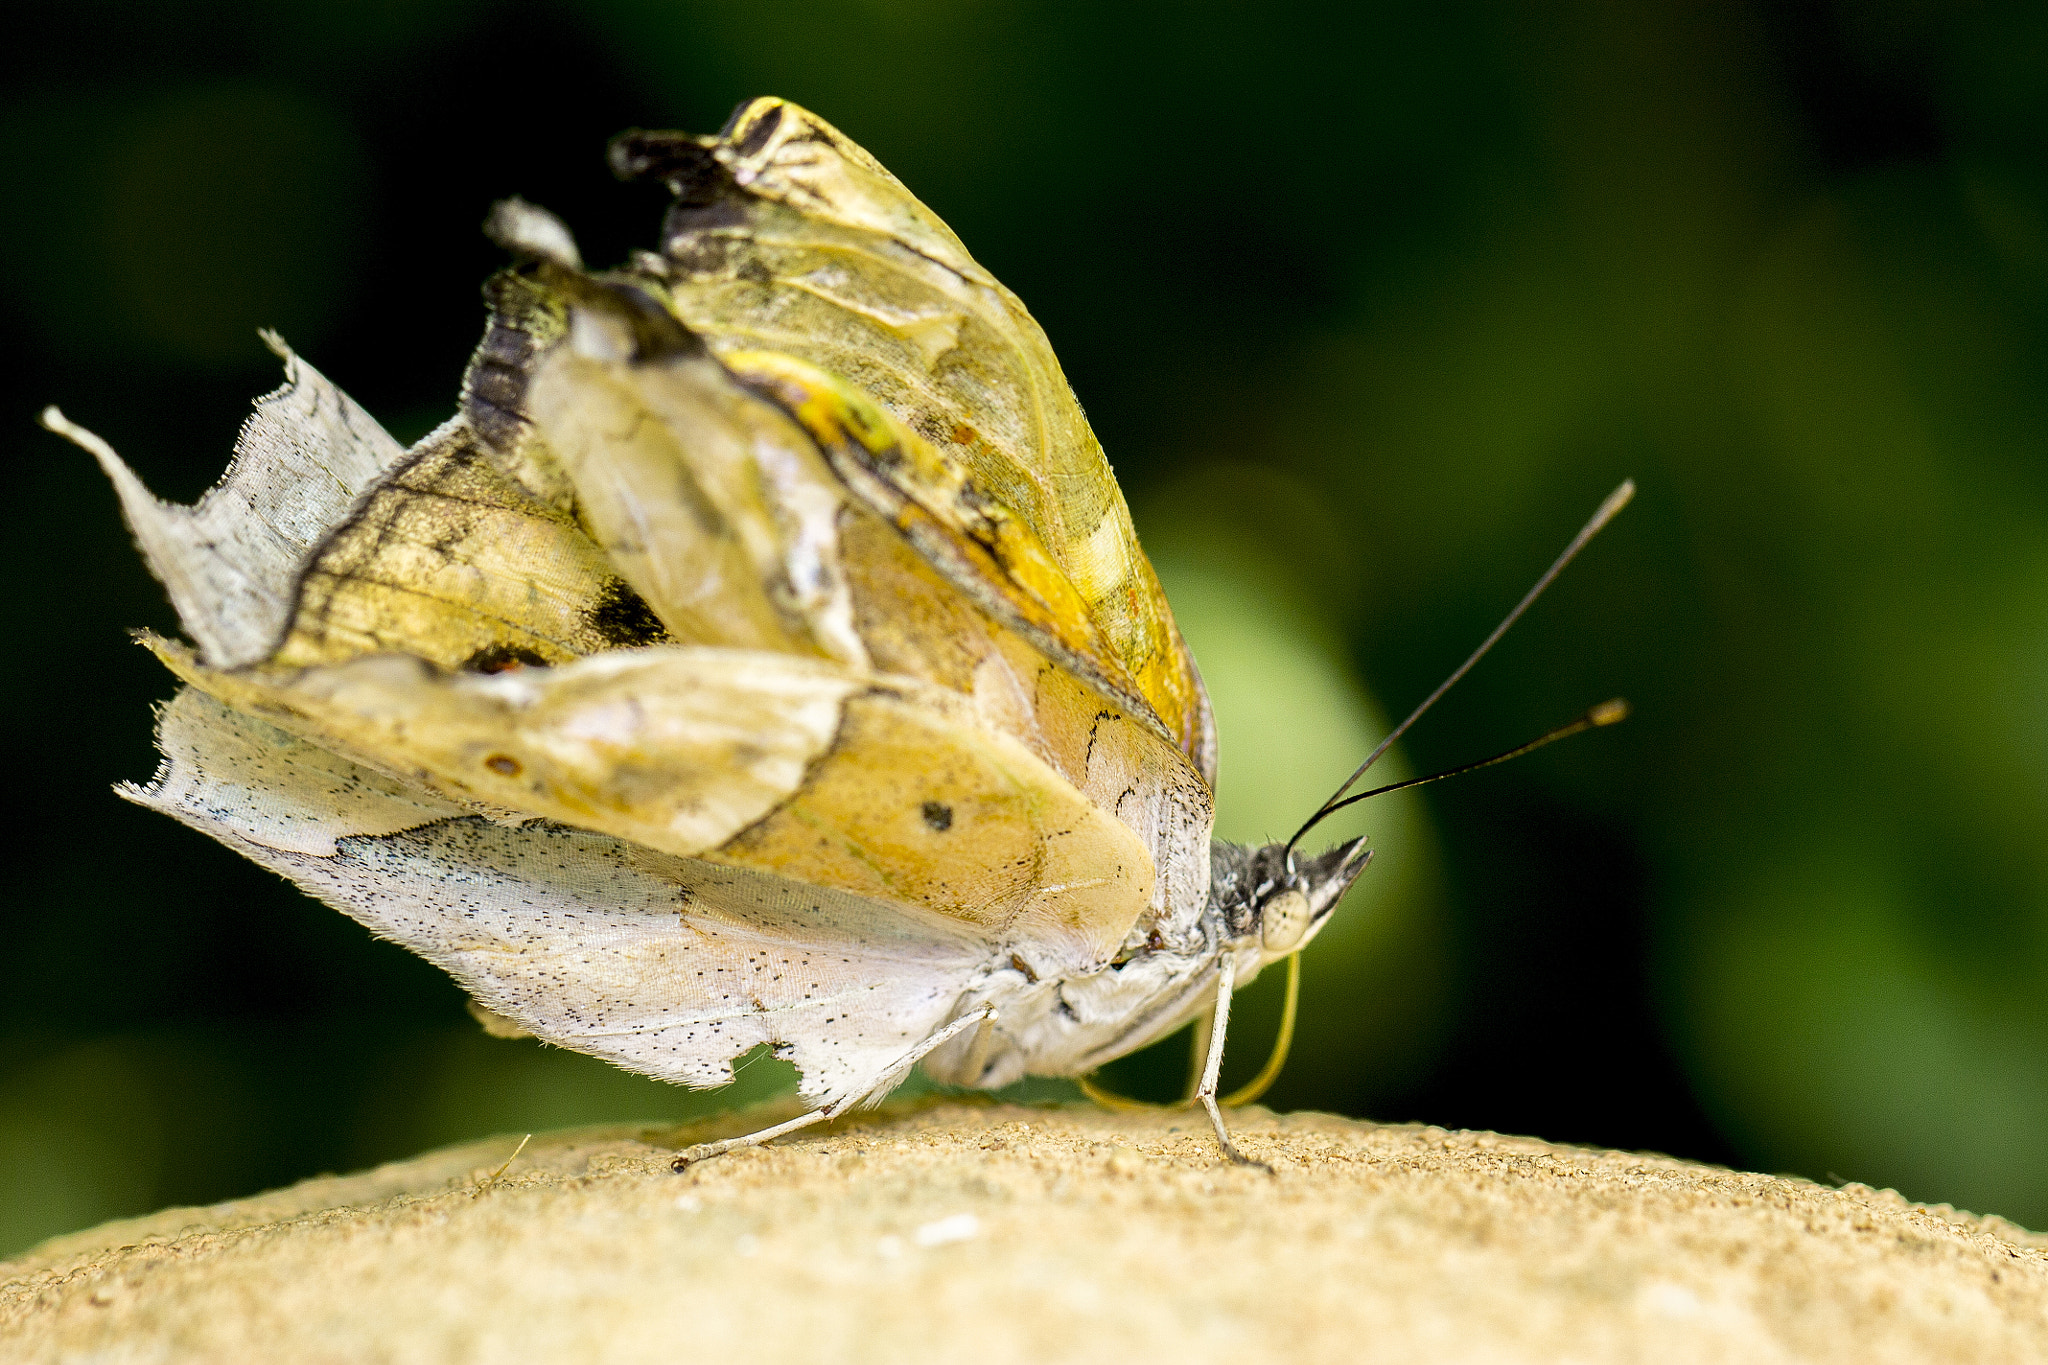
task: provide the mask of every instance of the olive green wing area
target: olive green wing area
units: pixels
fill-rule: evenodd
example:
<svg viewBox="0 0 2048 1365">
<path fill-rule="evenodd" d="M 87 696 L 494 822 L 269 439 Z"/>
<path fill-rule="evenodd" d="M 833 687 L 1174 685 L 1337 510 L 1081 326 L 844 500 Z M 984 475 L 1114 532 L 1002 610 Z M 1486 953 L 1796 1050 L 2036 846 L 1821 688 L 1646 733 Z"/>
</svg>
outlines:
<svg viewBox="0 0 2048 1365">
<path fill-rule="evenodd" d="M 967 699 L 911 679 L 876 677 L 819 660 L 766 652 L 668 644 L 499 674 L 447 673 L 413 657 L 380 654 L 308 669 L 211 670 L 181 646 L 152 640 L 158 655 L 183 679 L 226 705 L 442 799 L 507 820 L 542 817 L 667 853 L 748 868 L 975 926 L 993 940 L 1027 942 L 1053 959 L 1094 964 L 1109 958 L 1153 897 L 1153 858 L 1132 830 L 1015 740 L 984 730 Z"/>
<path fill-rule="evenodd" d="M 862 391 L 929 444 L 941 463 L 905 462 L 888 473 L 904 494 L 970 537 L 990 506 L 1002 509 L 1026 529 L 1073 588 L 1117 668 L 1197 764 L 1213 774 L 1213 730 L 1198 676 L 1139 543 L 1117 483 L 1043 332 L 1018 299 L 975 262 L 949 229 L 868 154 L 820 118 L 782 100 L 757 100 L 743 107 L 715 139 L 656 133 L 631 134 L 614 145 L 619 170 L 667 179 L 680 196 L 663 233 L 671 308 L 718 353 L 773 352 L 811 363 Z"/>
<path fill-rule="evenodd" d="M 661 625 L 570 516 L 535 501 L 495 468 L 466 422 L 458 417 L 420 442 L 338 521 L 304 560 L 289 631 L 268 662 L 289 668 L 325 664 L 377 652 L 406 652 L 445 667 L 496 671 L 521 665 L 554 664 L 615 647 L 665 639 Z"/>
</svg>

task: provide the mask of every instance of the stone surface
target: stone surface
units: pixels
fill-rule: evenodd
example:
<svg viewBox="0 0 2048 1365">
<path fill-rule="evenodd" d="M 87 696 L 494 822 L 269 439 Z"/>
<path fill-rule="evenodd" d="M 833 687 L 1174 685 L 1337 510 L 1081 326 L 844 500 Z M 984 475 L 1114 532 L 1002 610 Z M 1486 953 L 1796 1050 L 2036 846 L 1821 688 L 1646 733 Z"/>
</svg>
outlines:
<svg viewBox="0 0 2048 1365">
<path fill-rule="evenodd" d="M 352 1176 L 323 1178 L 246 1200 L 115 1223 L 55 1240 L 0 1267 L 0 1359 L 11 1361 L 682 1361 L 815 1360 L 1411 1362 L 2007 1362 L 2048 1360 L 2048 1239 L 1999 1220 L 1911 1205 L 1895 1195 L 1497 1136 L 1249 1111 L 1237 1117 L 1241 1143 L 1277 1174 L 1219 1166 L 1207 1128 L 1191 1115 L 934 1103 L 898 1109 L 672 1173 L 666 1149 L 776 1117 L 762 1112 L 682 1131 L 614 1127 L 538 1137 L 496 1177 L 517 1139 L 488 1139 Z"/>
</svg>

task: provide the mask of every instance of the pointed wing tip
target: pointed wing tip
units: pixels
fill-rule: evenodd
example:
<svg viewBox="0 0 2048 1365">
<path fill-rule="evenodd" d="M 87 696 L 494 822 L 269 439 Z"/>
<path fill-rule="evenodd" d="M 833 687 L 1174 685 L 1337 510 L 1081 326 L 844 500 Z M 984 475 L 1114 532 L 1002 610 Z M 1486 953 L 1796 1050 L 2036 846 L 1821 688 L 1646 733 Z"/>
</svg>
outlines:
<svg viewBox="0 0 2048 1365">
<path fill-rule="evenodd" d="M 148 809 L 161 810 L 163 806 L 156 789 L 161 783 L 162 771 L 147 785 L 137 782 L 125 781 L 112 784 L 110 790 L 120 799 Z"/>
<path fill-rule="evenodd" d="M 71 421 L 54 404 L 45 406 L 39 415 L 39 424 L 47 430 L 69 441 L 92 455 L 115 484 L 124 504 L 129 504 L 132 498 L 149 498 L 148 494 L 125 463 L 105 440 L 89 430 Z"/>
<path fill-rule="evenodd" d="M 293 350 L 276 330 L 269 328 L 259 328 L 258 335 L 268 349 L 288 366 L 296 358 Z"/>
<path fill-rule="evenodd" d="M 485 235 L 507 251 L 544 260 L 568 270 L 582 270 L 581 256 L 572 234 L 562 220 L 547 210 L 515 196 L 501 200 L 493 205 L 484 223 Z"/>
<path fill-rule="evenodd" d="M 183 678 L 186 670 L 199 661 L 194 650 L 183 642 L 147 628 L 136 628 L 128 632 L 131 642 L 149 651 L 162 663 Z"/>
<path fill-rule="evenodd" d="M 38 424 L 45 429 L 66 439 L 98 456 L 104 450 L 108 456 L 112 454 L 111 448 L 100 438 L 88 430 L 70 421 L 55 404 L 44 406 L 38 415 Z"/>
</svg>

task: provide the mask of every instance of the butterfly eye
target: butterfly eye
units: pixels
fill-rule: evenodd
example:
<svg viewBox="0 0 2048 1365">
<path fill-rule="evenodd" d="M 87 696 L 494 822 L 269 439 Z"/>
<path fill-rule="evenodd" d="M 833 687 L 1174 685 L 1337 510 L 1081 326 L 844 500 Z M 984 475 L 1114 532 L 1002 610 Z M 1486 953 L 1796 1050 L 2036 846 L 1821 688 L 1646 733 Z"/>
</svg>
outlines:
<svg viewBox="0 0 2048 1365">
<path fill-rule="evenodd" d="M 1267 901 L 1261 909 L 1262 946 L 1268 954 L 1286 953 L 1299 945 L 1312 919 L 1310 902 L 1301 890 L 1289 889 Z"/>
</svg>

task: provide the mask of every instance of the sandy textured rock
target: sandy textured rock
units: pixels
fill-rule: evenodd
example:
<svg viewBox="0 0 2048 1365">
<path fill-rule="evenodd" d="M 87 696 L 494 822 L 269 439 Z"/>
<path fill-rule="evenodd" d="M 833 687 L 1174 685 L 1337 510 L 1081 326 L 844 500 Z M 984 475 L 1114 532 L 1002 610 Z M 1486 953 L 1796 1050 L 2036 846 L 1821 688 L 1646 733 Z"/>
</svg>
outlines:
<svg viewBox="0 0 2048 1365">
<path fill-rule="evenodd" d="M 497 1138 L 209 1208 L 174 1210 L 61 1238 L 0 1267 L 0 1360 L 136 1361 L 690 1361 L 795 1360 L 1144 1361 L 1775 1362 L 2003 1362 L 2048 1360 L 2048 1239 L 1994 1219 L 1911 1205 L 1894 1195 L 1496 1136 L 1252 1111 L 1238 1118 L 1245 1148 L 1273 1162 L 1277 1176 L 1217 1166 L 1206 1129 L 1188 1116 L 942 1103 L 911 1107 L 671 1173 L 666 1152 L 684 1133 L 625 1127 L 539 1137 L 494 1181 L 515 1140 Z M 694 1140 L 738 1129 L 731 1120 L 688 1131 Z"/>
</svg>

